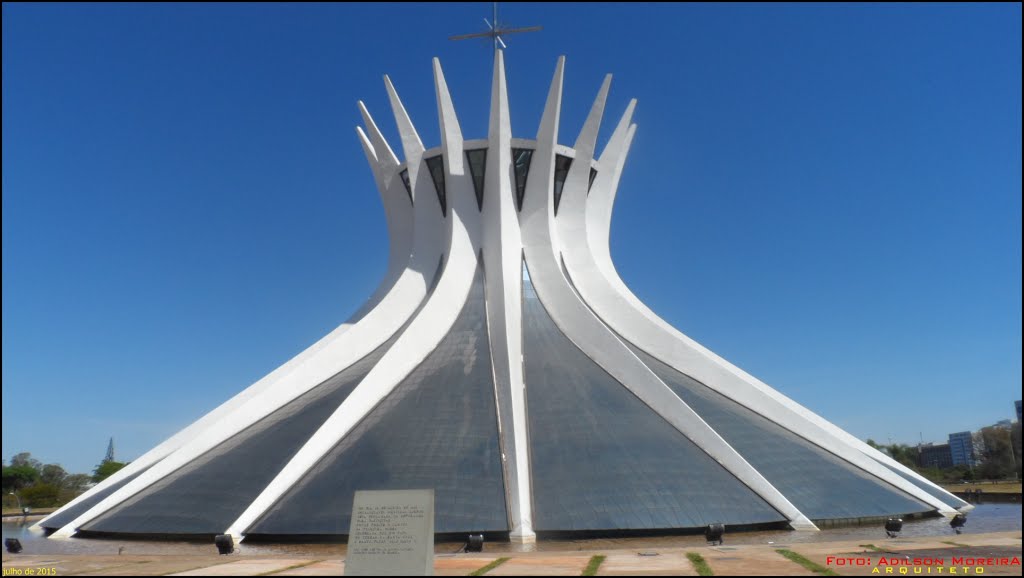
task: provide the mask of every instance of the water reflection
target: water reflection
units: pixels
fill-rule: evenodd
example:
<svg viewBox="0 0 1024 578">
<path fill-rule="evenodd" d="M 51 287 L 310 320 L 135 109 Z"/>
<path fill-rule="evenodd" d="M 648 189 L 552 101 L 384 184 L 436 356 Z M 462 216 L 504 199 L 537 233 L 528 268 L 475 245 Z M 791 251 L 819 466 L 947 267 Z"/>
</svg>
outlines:
<svg viewBox="0 0 1024 578">
<path fill-rule="evenodd" d="M 30 527 L 40 518 L 35 517 L 27 519 L 5 520 L 2 525 L 3 538 L 16 537 L 22 542 L 25 554 L 118 554 L 149 555 L 155 554 L 208 555 L 215 552 L 214 544 L 176 541 L 148 541 L 101 539 L 72 539 L 62 540 L 46 538 L 42 531 Z M 490 542 L 486 546 L 487 552 L 544 551 L 558 551 L 671 548 L 705 544 L 703 535 L 573 540 L 545 540 L 529 545 Z M 884 528 L 880 524 L 831 529 L 814 532 L 772 531 L 726 534 L 726 544 L 731 545 L 758 544 L 789 544 L 861 539 L 885 540 Z M 1018 504 L 979 504 L 968 516 L 965 534 L 1022 530 L 1022 506 Z M 332 556 L 344 555 L 345 544 L 248 544 L 242 543 L 237 550 L 241 555 L 287 555 Z M 901 537 L 956 536 L 947 519 L 939 517 L 905 522 Z M 435 550 L 438 554 L 453 553 L 460 549 L 461 543 L 438 543 Z"/>
</svg>

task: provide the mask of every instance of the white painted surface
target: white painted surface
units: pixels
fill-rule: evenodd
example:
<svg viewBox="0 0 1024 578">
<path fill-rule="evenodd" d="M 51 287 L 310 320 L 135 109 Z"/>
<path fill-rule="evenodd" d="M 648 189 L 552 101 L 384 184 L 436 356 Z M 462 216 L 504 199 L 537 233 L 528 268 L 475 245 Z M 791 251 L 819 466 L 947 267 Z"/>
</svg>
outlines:
<svg viewBox="0 0 1024 578">
<path fill-rule="evenodd" d="M 795 529 L 816 529 L 813 524 L 665 384 L 596 317 L 579 298 L 562 274 L 553 206 L 553 186 L 557 137 L 560 113 L 564 59 L 559 59 L 539 129 L 520 220 L 525 254 L 530 277 L 539 299 L 556 325 L 577 347 L 660 416 L 709 455 L 786 518 Z M 578 179 L 583 172 L 584 184 L 589 177 L 589 160 L 586 149 L 593 150 L 608 88 L 607 78 L 581 133 L 580 147 L 568 177 Z"/>
<path fill-rule="evenodd" d="M 490 120 L 487 139 L 465 140 L 438 60 L 433 62 L 441 145 L 427 151 L 388 77 L 384 78 L 406 160 L 401 164 L 361 101 L 358 106 L 367 129 L 356 130 L 385 208 L 390 241 L 387 273 L 376 291 L 353 317 L 311 347 L 76 500 L 70 506 L 149 466 L 148 470 L 60 530 L 55 537 L 64 537 L 351 365 L 391 338 L 407 322 L 408 328 L 353 392 L 227 531 L 239 537 L 428 356 L 447 334 L 464 305 L 482 254 L 486 288 L 487 319 L 511 538 L 518 541 L 534 540 L 528 429 L 522 354 L 522 261 L 525 257 L 538 296 L 557 326 L 587 355 L 656 412 L 790 520 L 795 529 L 817 528 L 647 367 L 618 337 L 616 333 L 665 363 L 891 485 L 951 516 L 953 508 L 890 471 L 882 463 L 934 487 L 921 477 L 709 351 L 659 318 L 630 291 L 614 268 L 608 245 L 612 209 L 621 174 L 637 126 L 631 122 L 636 101 L 631 101 L 600 159 L 595 162 L 595 145 L 611 77 L 606 78 L 573 149 L 557 143 L 564 60 L 559 61 L 536 140 L 512 138 L 503 54 L 497 51 L 492 79 Z M 511 147 L 535 149 L 522 212 L 516 213 L 511 151 Z M 478 208 L 465 149 L 488 147 L 483 208 Z M 448 214 L 445 219 L 424 159 L 443 153 Z M 557 218 L 552 208 L 555 154 L 574 158 L 564 186 Z M 427 295 L 443 254 L 446 260 L 433 292 Z M 398 173 L 407 168 L 412 191 L 408 194 Z M 588 195 L 590 167 L 599 169 Z"/>
<path fill-rule="evenodd" d="M 199 419 L 39 522 L 34 527 L 44 526 L 47 520 L 160 461 L 206 432 L 213 425 L 223 421 L 245 420 L 243 416 L 234 416 L 235 412 L 244 407 L 252 400 L 272 388 L 334 343 L 353 325 L 355 320 L 361 319 L 388 294 L 409 264 L 409 257 L 413 243 L 412 236 L 413 225 L 411 205 L 399 179 L 393 182 L 385 177 L 397 167 L 397 158 L 360 101 L 359 107 L 370 132 L 369 139 L 361 128 L 357 131 L 384 205 L 390 240 L 388 269 L 383 280 L 367 302 L 344 323 L 293 358 Z M 57 532 L 54 537 L 67 537 L 71 532 Z"/>
<path fill-rule="evenodd" d="M 797 411 L 780 403 L 778 397 L 766 394 L 772 389 L 729 364 L 666 323 L 653 321 L 654 314 L 640 303 L 616 276 L 617 284 L 608 280 L 588 244 L 587 226 L 603 229 L 595 237 L 607 243 L 608 235 L 603 222 L 587 223 L 587 172 L 573 164 L 563 190 L 561 207 L 557 221 L 565 264 L 579 294 L 595 313 L 619 335 L 654 357 L 808 441 L 844 459 L 862 470 L 940 510 L 947 509 L 947 505 L 807 419 L 808 410 Z M 626 135 L 622 132 L 632 112 L 631 104 L 609 143 L 609 159 L 603 166 L 613 166 L 620 170 Z M 596 178 L 589 195 L 599 204 L 615 194 L 605 188 L 619 179 L 617 173 Z M 585 133 L 577 143 L 577 156 L 593 154 L 593 133 Z M 607 257 L 608 252 L 606 244 L 600 252 Z M 611 213 L 603 210 L 602 217 Z"/>
<path fill-rule="evenodd" d="M 507 509 L 510 520 L 510 539 L 519 542 L 535 541 L 536 536 L 532 526 L 532 502 L 525 391 L 522 356 L 522 249 L 519 225 L 514 198 L 510 118 L 503 52 L 498 50 L 495 57 L 492 85 L 484 200 L 482 208 L 482 238 L 486 285 L 486 299 L 489 335 L 502 449 Z"/>
<path fill-rule="evenodd" d="M 386 397 L 436 348 L 455 322 L 468 296 L 477 268 L 477 254 L 473 239 L 479 237 L 479 216 L 470 176 L 450 172 L 458 165 L 445 160 L 445 178 L 450 217 L 446 218 L 448 238 L 447 261 L 436 287 L 408 327 L 371 371 L 266 488 L 225 532 L 240 537 L 269 508 L 274 504 Z M 422 146 L 393 88 L 388 81 L 388 87 L 399 124 L 407 158 Z M 433 197 L 435 210 L 441 213 L 426 166 L 422 164 L 415 182 L 414 196 L 416 207 L 423 206 L 425 199 Z M 449 140 L 449 146 L 461 148 L 461 132 L 456 119 L 448 114 L 446 103 L 438 103 L 442 112 L 442 136 L 459 134 L 457 145 L 454 138 Z M 440 101 L 447 92 L 439 67 L 434 71 Z"/>
<path fill-rule="evenodd" d="M 387 270 L 383 281 L 367 301 L 352 317 L 354 322 L 360 320 L 384 298 L 407 267 L 413 246 L 414 217 L 411 199 L 400 179 L 396 177 L 396 170 L 399 163 L 397 158 L 364 105 L 360 100 L 358 106 L 369 133 L 369 138 L 361 127 L 357 127 L 357 132 L 368 161 L 373 169 L 374 177 L 384 206 L 389 236 L 389 252 Z"/>
<path fill-rule="evenodd" d="M 407 266 L 383 299 L 355 325 L 343 332 L 336 331 L 314 346 L 309 354 L 305 354 L 268 376 L 259 396 L 251 395 L 222 414 L 222 418 L 208 420 L 201 436 L 193 434 L 185 443 L 149 469 L 56 532 L 54 536 L 70 536 L 80 527 L 174 472 L 178 469 L 364 357 L 388 340 L 409 318 L 423 300 L 436 272 L 442 251 L 442 216 L 436 196 L 430 194 L 414 205 L 414 239 L 413 250 Z M 417 170 L 422 158 L 422 145 L 389 81 L 385 78 L 400 129 L 407 158 L 419 160 L 409 172 L 416 188 L 433 187 L 426 170 Z M 401 186 L 400 179 L 393 183 Z"/>
</svg>

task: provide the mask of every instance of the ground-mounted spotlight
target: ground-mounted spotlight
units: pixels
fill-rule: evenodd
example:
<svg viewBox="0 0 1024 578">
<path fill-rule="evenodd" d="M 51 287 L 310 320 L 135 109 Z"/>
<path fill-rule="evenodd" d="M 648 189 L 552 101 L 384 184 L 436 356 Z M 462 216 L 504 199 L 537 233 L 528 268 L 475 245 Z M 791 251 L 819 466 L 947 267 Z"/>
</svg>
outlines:
<svg viewBox="0 0 1024 578">
<path fill-rule="evenodd" d="M 967 518 L 965 514 L 961 513 L 957 513 L 950 521 L 950 527 L 954 529 L 957 534 L 961 534 L 962 530 L 966 523 Z"/>
<path fill-rule="evenodd" d="M 721 523 L 712 523 L 707 526 L 705 533 L 706 540 L 714 545 L 715 543 L 720 544 L 724 543 L 723 537 L 725 530 L 725 525 Z"/>
<path fill-rule="evenodd" d="M 234 542 L 232 536 L 229 534 L 223 534 L 219 535 L 216 535 L 214 541 L 220 555 L 225 555 L 230 554 L 234 552 Z"/>
<path fill-rule="evenodd" d="M 896 517 L 889 517 L 885 523 L 885 529 L 889 538 L 896 538 L 902 530 L 903 524 L 903 519 Z"/>
<path fill-rule="evenodd" d="M 483 534 L 470 534 L 466 545 L 465 552 L 482 552 L 483 548 L 484 540 Z"/>
<path fill-rule="evenodd" d="M 19 540 L 15 538 L 8 538 L 4 540 L 5 547 L 8 553 L 14 554 L 18 554 L 22 552 L 23 548 Z"/>
</svg>

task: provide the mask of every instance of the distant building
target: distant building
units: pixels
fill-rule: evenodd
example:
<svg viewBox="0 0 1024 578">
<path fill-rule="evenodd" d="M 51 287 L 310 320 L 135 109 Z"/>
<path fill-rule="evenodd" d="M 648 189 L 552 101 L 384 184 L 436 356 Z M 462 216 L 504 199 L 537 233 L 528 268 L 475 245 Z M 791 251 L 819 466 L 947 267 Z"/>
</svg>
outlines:
<svg viewBox="0 0 1024 578">
<path fill-rule="evenodd" d="M 980 465 L 980 460 L 984 449 L 984 445 L 981 434 L 968 431 L 962 432 L 952 433 L 948 436 L 952 465 L 957 466 L 965 465 L 970 467 L 974 467 Z"/>
<path fill-rule="evenodd" d="M 1022 400 L 1017 400 L 1014 402 L 1016 413 L 1016 417 L 1018 422 L 1020 422 L 1022 417 Z"/>
<path fill-rule="evenodd" d="M 919 455 L 919 465 L 922 467 L 933 467 L 942 469 L 952 467 L 953 463 L 950 448 L 950 444 L 925 444 L 920 446 Z"/>
</svg>

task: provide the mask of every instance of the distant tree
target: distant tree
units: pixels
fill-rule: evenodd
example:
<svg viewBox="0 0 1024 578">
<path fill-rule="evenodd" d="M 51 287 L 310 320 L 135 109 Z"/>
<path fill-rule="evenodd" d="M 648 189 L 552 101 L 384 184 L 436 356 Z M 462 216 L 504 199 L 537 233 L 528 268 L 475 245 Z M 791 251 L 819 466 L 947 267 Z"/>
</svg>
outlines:
<svg viewBox="0 0 1024 578">
<path fill-rule="evenodd" d="M 95 468 L 92 480 L 97 483 L 102 481 L 111 475 L 112 475 L 127 465 L 125 463 L 113 461 L 104 461 Z"/>
<path fill-rule="evenodd" d="M 889 445 L 879 445 L 878 448 L 883 450 L 891 456 L 896 461 L 909 468 L 918 468 L 918 450 L 916 447 L 903 444 L 891 444 Z"/>
<path fill-rule="evenodd" d="M 974 481 L 976 476 L 974 470 L 974 468 L 966 465 L 959 466 L 956 466 L 950 470 L 949 481 L 954 482 L 962 480 L 969 482 Z"/>
<path fill-rule="evenodd" d="M 85 491 L 89 486 L 93 484 L 92 480 L 92 476 L 85 474 L 70 474 L 64 479 L 59 496 L 59 504 L 64 504 L 70 501 Z"/>
<path fill-rule="evenodd" d="M 28 465 L 14 465 L 10 466 L 4 466 L 2 470 L 2 489 L 4 494 L 20 490 L 36 482 L 39 478 L 39 472 Z"/>
<path fill-rule="evenodd" d="M 22 490 L 19 495 L 22 505 L 26 506 L 40 508 L 57 506 L 59 502 L 60 488 L 56 485 L 44 483 L 37 483 Z"/>
<path fill-rule="evenodd" d="M 75 495 L 82 492 L 92 483 L 92 476 L 85 474 L 70 474 L 63 479 L 63 489 L 67 490 Z"/>
<path fill-rule="evenodd" d="M 1019 456 L 1013 446 L 1020 443 L 1014 444 L 1014 429 L 1010 427 L 996 426 L 982 428 L 981 433 L 985 448 L 982 461 L 978 474 L 982 479 L 1002 479 L 1014 477 L 1019 470 Z M 1018 423 L 1016 430 L 1018 437 L 1020 431 Z"/>
<path fill-rule="evenodd" d="M 48 464 L 43 466 L 40 472 L 40 482 L 53 485 L 57 487 L 62 487 L 64 480 L 68 474 L 59 464 Z"/>
<path fill-rule="evenodd" d="M 1022 433 L 1020 420 L 1013 423 L 1010 429 L 1010 441 L 1014 463 L 1015 475 L 1018 480 L 1022 477 Z"/>
<path fill-rule="evenodd" d="M 934 482 L 939 482 L 943 480 L 944 476 L 944 471 L 936 467 L 918 467 L 917 470 L 919 474 L 930 480 Z"/>
<path fill-rule="evenodd" d="M 48 507 L 61 505 L 78 496 L 93 483 L 93 476 L 85 474 L 70 474 L 59 464 L 44 464 L 33 458 L 29 452 L 22 452 L 12 457 L 9 465 L 3 465 L 3 491 L 5 507 L 11 507 L 19 501 L 8 497 L 9 493 L 15 492 L 22 505 L 33 507 Z M 119 470 L 124 464 L 113 462 L 100 465 L 94 473 L 104 478 Z"/>
<path fill-rule="evenodd" d="M 14 467 L 26 466 L 38 472 L 42 470 L 42 464 L 37 460 L 31 457 L 30 452 L 23 452 L 17 454 L 11 458 L 11 466 Z"/>
</svg>

